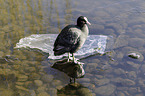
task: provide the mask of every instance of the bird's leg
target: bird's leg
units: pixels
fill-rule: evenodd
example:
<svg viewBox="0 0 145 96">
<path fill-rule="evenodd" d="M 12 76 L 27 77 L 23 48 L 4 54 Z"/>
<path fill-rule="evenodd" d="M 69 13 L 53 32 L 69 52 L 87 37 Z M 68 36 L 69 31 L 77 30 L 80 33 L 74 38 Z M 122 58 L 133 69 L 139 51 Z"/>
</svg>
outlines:
<svg viewBox="0 0 145 96">
<path fill-rule="evenodd" d="M 70 83 L 72 83 L 72 78 L 70 78 Z"/>
<path fill-rule="evenodd" d="M 74 82 L 75 84 L 76 80 L 74 77 Z"/>
<path fill-rule="evenodd" d="M 75 62 L 75 58 L 73 53 L 72 52 L 73 62 Z"/>
<path fill-rule="evenodd" d="M 70 53 L 68 53 L 68 58 L 67 62 L 69 62 L 70 57 Z"/>
</svg>

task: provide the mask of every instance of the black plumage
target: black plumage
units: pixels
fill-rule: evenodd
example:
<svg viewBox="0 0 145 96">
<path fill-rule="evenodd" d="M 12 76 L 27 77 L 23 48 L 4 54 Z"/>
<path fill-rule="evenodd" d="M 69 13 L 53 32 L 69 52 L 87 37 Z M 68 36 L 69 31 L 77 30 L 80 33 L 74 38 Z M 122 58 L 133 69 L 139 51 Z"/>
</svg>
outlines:
<svg viewBox="0 0 145 96">
<path fill-rule="evenodd" d="M 71 53 L 73 57 L 73 61 L 74 60 L 74 56 L 73 53 L 77 52 L 83 45 L 89 33 L 89 31 L 87 25 L 88 23 L 90 26 L 90 23 L 89 23 L 87 18 L 83 16 L 80 16 L 77 20 L 77 25 L 69 25 L 67 26 L 63 29 L 62 30 L 59 35 L 58 35 L 54 44 L 54 50 L 53 48 L 54 54 L 55 56 L 64 54 L 65 53 Z"/>
</svg>

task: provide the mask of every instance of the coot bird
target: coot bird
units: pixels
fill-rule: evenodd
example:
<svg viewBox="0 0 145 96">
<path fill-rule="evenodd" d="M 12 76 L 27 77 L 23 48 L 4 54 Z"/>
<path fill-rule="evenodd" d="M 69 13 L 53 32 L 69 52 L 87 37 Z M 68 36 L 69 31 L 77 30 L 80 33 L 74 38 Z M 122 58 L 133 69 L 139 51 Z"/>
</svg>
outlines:
<svg viewBox="0 0 145 96">
<path fill-rule="evenodd" d="M 83 45 L 87 38 L 89 31 L 87 24 L 91 25 L 86 17 L 82 16 L 80 16 L 77 20 L 77 25 L 69 25 L 62 29 L 62 30 L 59 35 L 58 35 L 54 44 L 54 50 L 53 48 L 54 54 L 55 56 L 65 54 L 63 53 L 68 53 L 68 62 L 70 58 L 70 52 L 72 55 L 74 63 L 75 61 L 74 55 L 73 53 L 77 52 Z"/>
</svg>

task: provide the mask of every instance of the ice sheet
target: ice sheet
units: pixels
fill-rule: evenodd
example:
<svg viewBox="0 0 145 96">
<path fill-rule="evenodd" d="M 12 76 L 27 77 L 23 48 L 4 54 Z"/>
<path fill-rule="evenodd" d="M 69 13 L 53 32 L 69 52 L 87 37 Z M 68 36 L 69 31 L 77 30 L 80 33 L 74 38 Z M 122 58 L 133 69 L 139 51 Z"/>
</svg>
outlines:
<svg viewBox="0 0 145 96">
<path fill-rule="evenodd" d="M 53 45 L 55 40 L 57 36 L 57 34 L 33 34 L 33 35 L 20 39 L 18 43 L 17 43 L 15 48 L 33 48 L 37 49 L 36 48 L 46 53 L 49 53 L 49 57 L 47 58 L 52 59 L 59 59 L 63 57 L 63 56 L 67 56 L 67 54 L 66 54 L 59 56 L 54 56 L 53 51 Z M 81 49 L 74 54 L 76 58 L 77 56 L 78 58 L 82 57 L 86 57 L 90 55 L 92 55 L 98 53 L 103 54 L 107 51 L 109 51 L 113 48 L 112 46 L 114 42 L 113 43 L 113 38 L 112 36 L 98 35 L 89 35 L 87 38 L 86 42 L 85 43 Z"/>
</svg>

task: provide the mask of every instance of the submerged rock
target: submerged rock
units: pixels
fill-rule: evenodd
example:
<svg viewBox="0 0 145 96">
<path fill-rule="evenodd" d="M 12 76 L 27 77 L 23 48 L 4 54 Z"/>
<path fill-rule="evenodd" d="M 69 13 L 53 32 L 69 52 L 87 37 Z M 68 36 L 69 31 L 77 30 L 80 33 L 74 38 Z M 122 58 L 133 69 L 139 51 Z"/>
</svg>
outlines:
<svg viewBox="0 0 145 96">
<path fill-rule="evenodd" d="M 144 56 L 139 52 L 133 51 L 129 51 L 131 52 L 128 52 L 127 56 L 133 58 L 134 59 L 138 59 L 139 62 L 140 60 L 140 62 L 144 60 Z"/>
<path fill-rule="evenodd" d="M 115 44 L 114 45 L 114 49 L 119 48 L 125 46 L 129 45 L 128 44 L 128 36 L 124 35 L 119 35 L 117 39 L 116 40 Z"/>
<path fill-rule="evenodd" d="M 129 53 L 128 56 L 135 59 L 141 58 L 139 57 L 141 56 L 135 53 Z"/>
<path fill-rule="evenodd" d="M 109 96 L 114 93 L 114 92 L 116 88 L 117 87 L 112 84 L 107 84 L 109 85 L 102 86 L 95 89 L 96 94 L 105 96 Z"/>
<path fill-rule="evenodd" d="M 67 62 L 67 59 L 62 60 L 58 61 L 53 64 L 52 68 L 54 68 L 65 73 L 72 78 L 82 78 L 85 74 L 85 70 L 84 72 L 83 65 L 85 63 L 79 62 L 76 63 L 72 61 Z"/>
<path fill-rule="evenodd" d="M 39 87 L 40 86 L 44 85 L 42 84 L 44 83 L 40 80 L 34 80 L 34 84 Z"/>
</svg>

